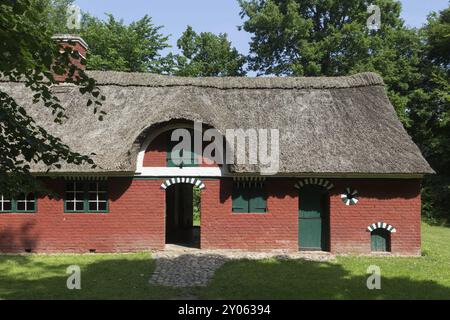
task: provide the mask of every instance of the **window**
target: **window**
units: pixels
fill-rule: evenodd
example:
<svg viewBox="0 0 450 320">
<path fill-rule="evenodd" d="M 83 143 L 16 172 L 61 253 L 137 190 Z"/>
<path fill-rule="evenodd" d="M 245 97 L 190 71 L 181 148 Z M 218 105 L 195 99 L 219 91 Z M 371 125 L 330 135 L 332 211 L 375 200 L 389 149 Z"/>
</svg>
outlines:
<svg viewBox="0 0 450 320">
<path fill-rule="evenodd" d="M 371 250 L 374 252 L 389 252 L 390 250 L 390 232 L 384 229 L 379 228 L 374 230 L 371 233 Z"/>
<path fill-rule="evenodd" d="M 22 194 L 17 198 L 15 203 L 16 205 L 16 210 L 14 211 L 21 212 L 35 212 L 36 208 L 36 199 L 34 194 L 32 193 L 27 194 L 29 195 Z"/>
<path fill-rule="evenodd" d="M 66 208 L 65 206 L 66 211 L 76 212 L 79 211 L 85 211 L 84 203 L 85 205 L 85 200 L 84 183 L 80 182 L 67 182 L 66 185 L 66 197 L 65 202 Z"/>
<path fill-rule="evenodd" d="M 233 186 L 232 205 L 232 211 L 238 213 L 262 213 L 267 212 L 266 194 L 264 188 L 263 184 L 245 186 L 245 185 L 236 184 Z"/>
<path fill-rule="evenodd" d="M 2 194 L 0 197 L 0 212 L 11 212 L 12 210 L 12 199 L 4 197 Z"/>
<path fill-rule="evenodd" d="M 66 212 L 108 212 L 108 204 L 107 187 L 106 182 L 66 182 L 65 209 Z"/>
<path fill-rule="evenodd" d="M 105 183 L 93 182 L 94 183 L 89 183 L 89 187 L 88 194 L 89 192 L 89 197 L 88 201 L 89 211 L 106 211 L 107 209 L 107 196 L 106 185 Z"/>
<path fill-rule="evenodd" d="M 173 152 L 173 148 L 179 144 L 182 139 L 181 137 L 179 141 L 171 141 L 172 133 L 171 131 L 168 135 L 168 140 L 167 147 L 168 145 L 167 154 L 167 167 L 193 167 L 198 166 L 197 156 L 193 150 L 194 148 L 194 130 L 188 130 L 190 134 L 191 138 L 191 150 L 181 150 L 178 152 Z M 185 159 L 190 159 L 187 161 L 182 161 Z M 183 154 L 187 152 L 189 154 Z"/>
<path fill-rule="evenodd" d="M 15 198 L 10 198 L 0 195 L 0 212 L 5 213 L 5 212 L 20 213 L 31 213 L 36 212 L 36 197 L 34 193 L 24 194 L 24 193 Z"/>
</svg>

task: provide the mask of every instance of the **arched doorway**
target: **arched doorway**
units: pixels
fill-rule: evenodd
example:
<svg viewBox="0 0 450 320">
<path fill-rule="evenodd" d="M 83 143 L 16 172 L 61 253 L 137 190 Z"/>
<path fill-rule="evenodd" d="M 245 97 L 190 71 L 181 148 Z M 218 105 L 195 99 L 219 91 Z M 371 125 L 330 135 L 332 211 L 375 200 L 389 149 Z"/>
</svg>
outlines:
<svg viewBox="0 0 450 320">
<path fill-rule="evenodd" d="M 299 201 L 298 224 L 299 228 L 298 235 L 299 250 L 314 250 L 329 251 L 329 199 L 328 190 L 322 186 L 310 184 L 299 187 Z"/>
<path fill-rule="evenodd" d="M 166 192 L 166 244 L 174 244 L 191 247 L 200 247 L 200 219 L 199 215 L 200 209 L 200 192 L 205 186 L 201 180 L 194 178 L 187 178 L 172 178 L 165 181 L 161 186 Z"/>
</svg>

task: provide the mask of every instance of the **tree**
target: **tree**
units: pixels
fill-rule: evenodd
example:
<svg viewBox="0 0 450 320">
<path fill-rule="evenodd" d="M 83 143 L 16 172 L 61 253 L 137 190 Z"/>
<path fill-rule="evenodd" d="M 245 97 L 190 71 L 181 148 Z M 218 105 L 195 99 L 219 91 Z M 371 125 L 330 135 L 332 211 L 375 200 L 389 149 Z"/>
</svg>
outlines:
<svg viewBox="0 0 450 320">
<path fill-rule="evenodd" d="M 421 77 L 420 82 L 413 92 L 408 108 L 413 130 L 410 133 L 421 149 L 433 168 L 437 171 L 437 176 L 430 176 L 425 179 L 422 195 L 423 200 L 423 210 L 427 217 L 433 220 L 444 218 L 450 220 L 449 212 L 450 202 L 450 70 L 449 66 L 450 60 L 450 7 L 438 13 L 433 13 L 429 15 L 427 23 L 421 30 L 422 41 L 425 45 L 421 59 L 420 69 Z"/>
<path fill-rule="evenodd" d="M 167 44 L 168 38 L 160 33 L 161 26 L 155 26 L 150 17 L 146 15 L 141 19 L 126 26 L 122 20 L 118 21 L 111 15 L 107 15 L 108 19 L 104 21 L 86 14 L 83 14 L 82 28 L 80 34 L 89 45 L 87 69 L 104 70 L 110 70 L 136 72 L 145 72 L 164 73 L 166 70 L 167 59 L 161 57 L 160 51 L 170 46 Z"/>
<path fill-rule="evenodd" d="M 423 29 L 426 37 L 427 49 L 427 54 L 428 58 L 437 64 L 440 65 L 448 70 L 450 62 L 450 7 L 438 13 L 434 12 L 429 15 L 428 19 L 427 24 Z"/>
<path fill-rule="evenodd" d="M 381 27 L 378 31 L 368 29 L 367 22 L 370 15 L 367 11 L 367 0 L 345 0 L 341 1 L 319 0 L 240 0 L 241 16 L 244 20 L 243 29 L 253 34 L 250 46 L 249 68 L 260 74 L 307 76 L 332 76 L 347 75 L 362 71 L 374 71 L 382 75 L 387 85 L 388 94 L 401 120 L 405 125 L 409 125 L 406 109 L 411 88 L 415 86 L 420 77 L 418 70 L 421 43 L 415 31 L 405 28 L 400 17 L 400 2 L 389 0 L 373 1 L 380 7 L 381 17 Z"/>
<path fill-rule="evenodd" d="M 177 45 L 182 54 L 175 56 L 176 64 L 176 70 L 174 73 L 181 76 L 240 76 L 245 75 L 244 66 L 246 61 L 245 57 L 238 52 L 231 44 L 228 40 L 226 34 L 222 34 L 216 35 L 209 32 L 204 32 L 197 34 L 189 25 L 181 38 L 177 41 Z"/>
<path fill-rule="evenodd" d="M 68 13 L 67 11 L 68 7 L 74 4 L 76 0 L 41 0 L 42 5 L 44 9 L 44 14 L 47 18 L 47 27 L 49 32 L 56 33 L 69 33 L 73 31 L 67 29 L 67 24 Z"/>
<path fill-rule="evenodd" d="M 61 54 L 59 46 L 51 39 L 53 32 L 49 27 L 49 18 L 47 8 L 47 3 L 39 0 L 12 0 L 0 2 L 0 51 L 2 55 L 0 62 L 0 77 L 12 81 L 21 80 L 34 93 L 33 102 L 51 110 L 54 117 L 54 121 L 59 123 L 65 119 L 64 109 L 59 100 L 51 91 L 51 86 L 57 83 L 53 74 L 66 75 L 66 81 L 80 86 L 80 92 L 90 95 L 89 104 L 99 106 L 104 99 L 96 85 L 94 80 L 90 78 L 71 61 L 76 60 L 85 63 L 78 53 L 66 48 Z M 6 92 L 0 89 L 0 187 L 1 193 L 9 195 L 24 191 L 33 191 L 41 188 L 30 172 L 30 163 L 43 163 L 51 169 L 60 167 L 61 162 L 95 165 L 89 155 L 82 155 L 73 151 L 58 138 L 53 136 L 35 122 L 19 104 Z M 101 111 L 100 117 L 105 113 Z M 98 106 L 94 110 L 99 111 Z"/>
</svg>

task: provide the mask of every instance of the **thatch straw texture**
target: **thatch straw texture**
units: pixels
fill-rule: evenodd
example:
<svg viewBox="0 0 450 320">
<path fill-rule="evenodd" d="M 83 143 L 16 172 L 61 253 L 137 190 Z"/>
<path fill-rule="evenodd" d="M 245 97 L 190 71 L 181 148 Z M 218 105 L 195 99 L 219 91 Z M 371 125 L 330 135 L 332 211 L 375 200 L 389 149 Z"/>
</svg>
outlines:
<svg viewBox="0 0 450 320">
<path fill-rule="evenodd" d="M 22 83 L 0 82 L 0 88 L 8 92 L 42 125 L 55 135 L 59 137 L 75 151 L 88 154 L 92 152 L 96 153 L 94 159 L 99 166 L 96 170 L 86 167 L 62 166 L 61 172 L 101 171 L 106 172 L 134 172 L 140 144 L 149 127 L 175 119 L 183 119 L 202 122 L 212 126 L 224 133 L 226 129 L 269 128 L 280 129 L 280 174 L 325 173 L 410 174 L 420 174 L 433 172 L 403 127 L 386 95 L 382 79 L 375 74 L 365 73 L 347 77 L 288 78 L 185 78 L 136 73 L 90 71 L 90 75 L 97 80 L 102 92 L 107 98 L 103 108 L 108 114 L 101 123 L 86 104 L 87 97 L 80 95 L 76 86 L 62 85 L 54 88 L 66 109 L 68 118 L 63 125 L 53 123 L 51 115 L 46 108 L 32 104 L 32 94 Z M 259 172 L 258 166 L 235 165 L 230 169 L 236 173 Z M 46 168 L 34 166 L 33 171 L 42 171 Z"/>
</svg>

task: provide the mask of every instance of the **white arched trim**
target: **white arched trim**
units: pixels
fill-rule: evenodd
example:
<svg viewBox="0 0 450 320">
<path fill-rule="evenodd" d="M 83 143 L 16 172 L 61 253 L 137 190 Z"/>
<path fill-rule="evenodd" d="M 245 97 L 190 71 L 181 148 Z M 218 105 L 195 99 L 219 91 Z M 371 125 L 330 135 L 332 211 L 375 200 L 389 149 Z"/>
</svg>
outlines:
<svg viewBox="0 0 450 320">
<path fill-rule="evenodd" d="M 378 222 L 372 224 L 367 227 L 367 230 L 371 232 L 377 229 L 384 229 L 392 233 L 394 233 L 396 232 L 396 228 L 395 228 L 391 225 L 384 222 Z"/>
<path fill-rule="evenodd" d="M 166 189 L 170 186 L 176 184 L 184 183 L 188 184 L 192 184 L 200 189 L 204 189 L 205 185 L 201 180 L 197 178 L 185 177 L 177 177 L 175 178 L 171 178 L 166 180 L 161 186 L 162 189 Z"/>
<path fill-rule="evenodd" d="M 327 190 L 331 190 L 334 186 L 329 180 L 320 178 L 306 178 L 297 182 L 294 186 L 297 189 L 299 189 L 305 186 L 306 185 L 318 185 L 323 187 L 327 189 Z"/>
<path fill-rule="evenodd" d="M 190 129 L 195 128 L 193 124 L 176 123 L 152 130 L 142 144 L 137 158 L 135 174 L 139 176 L 159 177 L 170 176 L 182 176 L 191 177 L 195 176 L 216 177 L 224 176 L 228 174 L 227 166 L 223 165 L 215 167 L 185 167 L 181 168 L 177 167 L 144 167 L 143 164 L 146 151 L 155 138 L 161 134 L 172 129 L 185 128 Z"/>
</svg>

